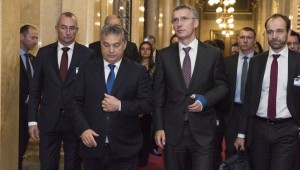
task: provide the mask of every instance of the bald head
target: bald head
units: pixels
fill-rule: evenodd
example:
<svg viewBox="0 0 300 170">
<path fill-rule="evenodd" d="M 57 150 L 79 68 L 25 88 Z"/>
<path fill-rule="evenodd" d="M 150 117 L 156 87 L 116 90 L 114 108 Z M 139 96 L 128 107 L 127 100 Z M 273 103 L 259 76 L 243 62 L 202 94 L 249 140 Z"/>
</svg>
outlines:
<svg viewBox="0 0 300 170">
<path fill-rule="evenodd" d="M 121 25 L 121 21 L 120 20 L 118 17 L 119 16 L 114 15 L 110 15 L 106 17 L 105 21 L 105 25 L 113 25 L 118 24 L 116 25 Z"/>
</svg>

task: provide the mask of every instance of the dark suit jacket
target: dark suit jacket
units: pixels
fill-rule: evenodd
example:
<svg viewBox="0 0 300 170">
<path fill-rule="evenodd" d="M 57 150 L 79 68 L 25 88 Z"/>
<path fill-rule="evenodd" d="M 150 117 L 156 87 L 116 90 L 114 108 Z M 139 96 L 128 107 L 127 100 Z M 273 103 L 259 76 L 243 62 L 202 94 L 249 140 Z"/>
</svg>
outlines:
<svg viewBox="0 0 300 170">
<path fill-rule="evenodd" d="M 165 48 L 158 52 L 156 60 L 156 70 L 154 80 L 154 88 L 155 110 L 153 116 L 154 118 L 155 130 L 164 130 L 166 135 L 166 141 L 167 143 L 176 145 L 180 140 L 184 126 L 184 116 L 187 111 L 187 106 L 191 104 L 189 96 L 195 93 L 203 95 L 207 101 L 207 105 L 206 109 L 198 113 L 188 113 L 188 118 L 191 131 L 197 143 L 201 145 L 208 145 L 214 143 L 215 127 L 216 127 L 215 110 L 214 106 L 229 92 L 227 77 L 225 73 L 223 58 L 221 51 L 219 49 L 203 43 L 199 41 L 196 62 L 189 88 L 185 85 L 180 63 L 179 54 L 178 43 Z"/>
<path fill-rule="evenodd" d="M 34 76 L 31 84 L 29 106 L 29 113 L 28 122 L 37 121 L 40 130 L 46 132 L 52 131 L 57 123 L 59 117 L 62 110 L 66 111 L 66 106 L 71 100 L 72 89 L 73 83 L 76 77 L 76 71 L 79 67 L 79 64 L 90 59 L 94 57 L 94 52 L 81 44 L 75 43 L 74 48 L 72 59 L 67 74 L 66 78 L 64 83 L 61 82 L 59 72 L 58 60 L 57 53 L 57 48 L 58 44 L 57 42 L 46 46 L 39 49 L 35 62 L 34 72 Z"/>
<path fill-rule="evenodd" d="M 106 113 L 101 106 L 101 102 L 104 98 L 104 93 L 107 93 L 105 80 L 104 63 L 102 58 L 97 57 L 97 58 L 85 64 L 81 65 L 79 73 L 74 87 L 73 100 L 71 119 L 76 131 L 79 137 L 86 129 L 92 129 L 101 136 L 95 138 L 98 147 L 87 148 L 82 142 L 80 148 L 80 154 L 84 159 L 88 159 L 92 158 L 97 159 L 103 159 L 104 156 L 105 138 L 107 134 L 112 152 L 112 159 L 129 158 L 137 154 L 142 145 L 142 136 L 140 128 L 139 119 L 138 115 L 142 113 L 146 114 L 152 112 L 153 108 L 153 100 L 151 97 L 151 86 L 149 76 L 145 68 L 129 59 L 123 58 L 114 83 L 111 95 L 121 100 L 121 111 L 112 112 Z"/>
<path fill-rule="evenodd" d="M 257 112 L 259 106 L 261 94 L 263 79 L 268 56 L 270 51 L 265 52 L 260 54 L 254 57 L 250 60 L 246 88 L 245 96 L 245 100 L 243 106 L 243 114 L 242 114 L 239 126 L 239 133 L 246 134 L 248 144 L 250 144 L 253 131 L 252 132 L 253 123 L 253 119 Z M 288 71 L 287 94 L 287 106 L 290 112 L 296 123 L 300 126 L 300 86 L 294 86 L 294 78 L 297 78 L 300 74 L 300 54 L 289 49 L 288 56 Z"/>
<path fill-rule="evenodd" d="M 19 96 L 19 101 L 20 113 L 26 113 L 27 116 L 27 114 L 28 109 L 27 108 L 27 104 L 25 104 L 27 98 L 29 94 L 30 84 L 28 83 L 30 83 L 28 78 L 27 71 L 21 57 L 20 58 L 20 73 Z M 33 61 L 35 57 L 33 55 L 29 54 L 30 56 L 32 67 L 33 65 Z M 27 109 L 24 109 L 25 108 Z"/>
<path fill-rule="evenodd" d="M 124 54 L 125 57 L 130 59 L 134 61 L 137 61 L 138 59 L 139 54 L 138 51 L 136 44 L 132 42 L 128 41 L 127 40 L 127 45 L 125 49 Z M 89 44 L 89 48 L 93 50 L 94 50 L 95 53 L 98 58 L 98 56 L 102 57 L 100 43 L 100 41 L 95 41 L 97 42 L 92 42 L 94 43 Z"/>
</svg>

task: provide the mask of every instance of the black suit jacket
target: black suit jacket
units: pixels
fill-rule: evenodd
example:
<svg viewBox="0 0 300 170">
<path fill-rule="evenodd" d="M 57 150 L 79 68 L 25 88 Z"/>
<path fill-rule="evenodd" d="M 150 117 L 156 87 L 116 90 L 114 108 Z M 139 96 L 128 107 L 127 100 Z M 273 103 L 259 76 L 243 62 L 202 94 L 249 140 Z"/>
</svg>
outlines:
<svg viewBox="0 0 300 170">
<path fill-rule="evenodd" d="M 95 138 L 98 147 L 87 148 L 81 141 L 80 154 L 84 159 L 103 159 L 104 156 L 105 138 L 107 134 L 112 152 L 112 159 L 129 158 L 137 154 L 142 145 L 142 138 L 138 115 L 142 113 L 146 114 L 152 112 L 153 106 L 153 100 L 151 97 L 151 85 L 148 73 L 144 67 L 133 61 L 125 58 L 122 61 L 115 80 L 111 94 L 121 101 L 121 111 L 111 112 L 104 112 L 100 102 L 104 99 L 104 93 L 107 93 L 105 80 L 104 63 L 102 58 L 97 57 L 97 58 L 85 64 L 81 65 L 79 73 L 74 87 L 73 100 L 71 119 L 76 131 L 79 137 L 86 129 L 92 129 L 101 136 Z"/>
<path fill-rule="evenodd" d="M 139 54 L 138 51 L 136 44 L 132 42 L 128 41 L 127 40 L 127 45 L 124 52 L 124 57 L 128 58 L 134 61 L 137 61 L 138 59 Z M 95 53 L 98 58 L 98 56 L 102 57 L 101 50 L 101 48 L 100 41 L 95 41 L 97 42 L 92 42 L 94 43 L 89 44 L 89 48 L 93 50 L 94 50 Z"/>
<path fill-rule="evenodd" d="M 27 110 L 28 112 L 26 101 L 29 94 L 30 84 L 29 79 L 27 73 L 27 71 L 20 55 L 20 73 L 19 90 L 19 101 L 20 113 L 26 113 L 27 116 Z M 35 57 L 33 55 L 29 54 L 31 63 L 33 67 L 33 62 Z M 27 109 L 24 109 L 25 108 Z"/>
<path fill-rule="evenodd" d="M 243 111 L 240 122 L 239 127 L 239 133 L 246 134 L 247 138 L 248 144 L 250 144 L 253 131 L 252 132 L 253 123 L 253 119 L 257 112 L 259 106 L 261 94 L 263 79 L 268 56 L 270 51 L 265 52 L 260 54 L 254 57 L 250 60 L 246 88 L 245 96 L 245 100 L 243 106 Z M 300 86 L 294 86 L 294 78 L 297 78 L 300 74 L 300 54 L 289 49 L 288 56 L 288 71 L 287 94 L 287 106 L 290 112 L 296 123 L 300 126 Z"/>
<path fill-rule="evenodd" d="M 227 79 L 224 66 L 223 57 L 221 51 L 216 48 L 198 41 L 199 42 L 195 65 L 191 81 L 190 86 L 186 89 L 180 63 L 178 43 L 170 46 L 161 50 L 157 53 L 155 74 L 154 81 L 155 110 L 153 116 L 154 118 L 155 130 L 164 130 L 166 135 L 166 143 L 176 145 L 180 141 L 184 126 L 184 120 L 185 112 L 188 112 L 188 118 L 191 131 L 197 143 L 201 145 L 209 145 L 214 143 L 215 128 L 216 126 L 215 106 L 229 91 Z M 198 113 L 189 113 L 187 110 L 187 106 L 191 104 L 189 96 L 195 93 L 203 95 L 207 101 L 207 105 L 206 109 Z"/>
<path fill-rule="evenodd" d="M 74 48 L 72 59 L 68 70 L 66 78 L 64 83 L 61 82 L 59 72 L 58 60 L 57 53 L 57 48 L 58 44 L 57 42 L 46 46 L 39 49 L 37 56 L 35 60 L 34 73 L 33 79 L 31 84 L 29 104 L 29 114 L 28 121 L 30 122 L 34 121 L 38 122 L 39 130 L 46 132 L 52 131 L 57 123 L 57 122 L 62 110 L 63 110 L 67 113 L 66 106 L 71 100 L 72 89 L 73 85 L 80 63 L 88 60 L 94 57 L 94 52 L 81 44 L 75 43 Z"/>
</svg>

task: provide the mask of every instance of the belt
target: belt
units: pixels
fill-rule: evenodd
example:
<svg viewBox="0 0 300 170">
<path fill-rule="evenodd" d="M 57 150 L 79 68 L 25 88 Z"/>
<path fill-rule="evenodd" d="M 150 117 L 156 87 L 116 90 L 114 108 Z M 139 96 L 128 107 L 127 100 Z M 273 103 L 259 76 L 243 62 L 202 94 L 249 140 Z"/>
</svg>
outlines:
<svg viewBox="0 0 300 170">
<path fill-rule="evenodd" d="M 255 116 L 256 119 L 264 122 L 268 124 L 278 124 L 290 121 L 293 119 L 292 117 L 288 118 L 276 118 L 273 120 L 270 119 L 257 116 Z"/>
</svg>

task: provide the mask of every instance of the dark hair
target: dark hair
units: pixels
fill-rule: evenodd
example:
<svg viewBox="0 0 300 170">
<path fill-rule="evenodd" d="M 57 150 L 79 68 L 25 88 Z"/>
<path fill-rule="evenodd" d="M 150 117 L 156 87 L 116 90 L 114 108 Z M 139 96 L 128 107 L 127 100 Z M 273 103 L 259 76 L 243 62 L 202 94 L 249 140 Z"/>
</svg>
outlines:
<svg viewBox="0 0 300 170">
<path fill-rule="evenodd" d="M 238 46 L 238 42 L 236 42 L 232 44 L 231 47 Z"/>
<path fill-rule="evenodd" d="M 177 37 L 177 35 L 175 34 L 171 36 L 170 41 L 170 46 L 172 43 L 173 39 Z"/>
<path fill-rule="evenodd" d="M 296 32 L 292 30 L 291 31 L 291 35 L 289 36 L 293 36 L 297 37 L 299 43 L 300 41 L 300 35 Z"/>
<path fill-rule="evenodd" d="M 268 18 L 265 22 L 265 29 L 267 29 L 267 24 L 270 19 L 277 18 L 281 18 L 285 21 L 286 25 L 286 30 L 288 31 L 290 29 L 291 23 L 290 19 L 286 16 L 281 14 L 275 13 L 277 14 L 274 14 Z"/>
<path fill-rule="evenodd" d="M 256 33 L 254 29 L 250 27 L 245 27 L 240 30 L 243 31 L 241 30 L 245 31 L 252 32 L 254 33 L 254 38 L 256 38 Z"/>
<path fill-rule="evenodd" d="M 257 48 L 260 50 L 257 52 L 258 54 L 263 52 L 263 49 L 261 45 L 257 40 L 256 42 Z"/>
<path fill-rule="evenodd" d="M 211 40 L 205 40 L 204 42 L 205 44 L 209 44 L 210 45 L 218 48 L 217 44 L 213 41 Z"/>
<path fill-rule="evenodd" d="M 225 46 L 224 42 L 220 39 L 216 39 L 212 40 L 214 41 L 218 48 L 222 50 L 223 52 L 225 48 Z"/>
<path fill-rule="evenodd" d="M 127 41 L 126 37 L 127 38 L 125 29 L 120 25 L 114 24 L 116 25 L 107 25 L 103 26 L 103 27 L 100 32 L 101 39 L 103 35 L 121 35 L 122 38 L 125 43 L 127 42 Z"/>
<path fill-rule="evenodd" d="M 148 41 L 144 41 L 140 44 L 139 49 L 139 55 L 138 62 L 141 63 L 142 61 L 141 51 L 141 47 L 145 44 L 149 45 L 151 51 L 150 54 L 149 58 L 148 67 L 150 69 L 154 67 L 155 65 L 154 61 L 153 60 L 153 51 L 152 46 Z"/>
<path fill-rule="evenodd" d="M 20 29 L 20 34 L 27 35 L 27 34 L 29 30 L 29 28 L 32 28 L 36 30 L 36 28 L 34 26 L 30 25 L 23 25 Z"/>
</svg>

